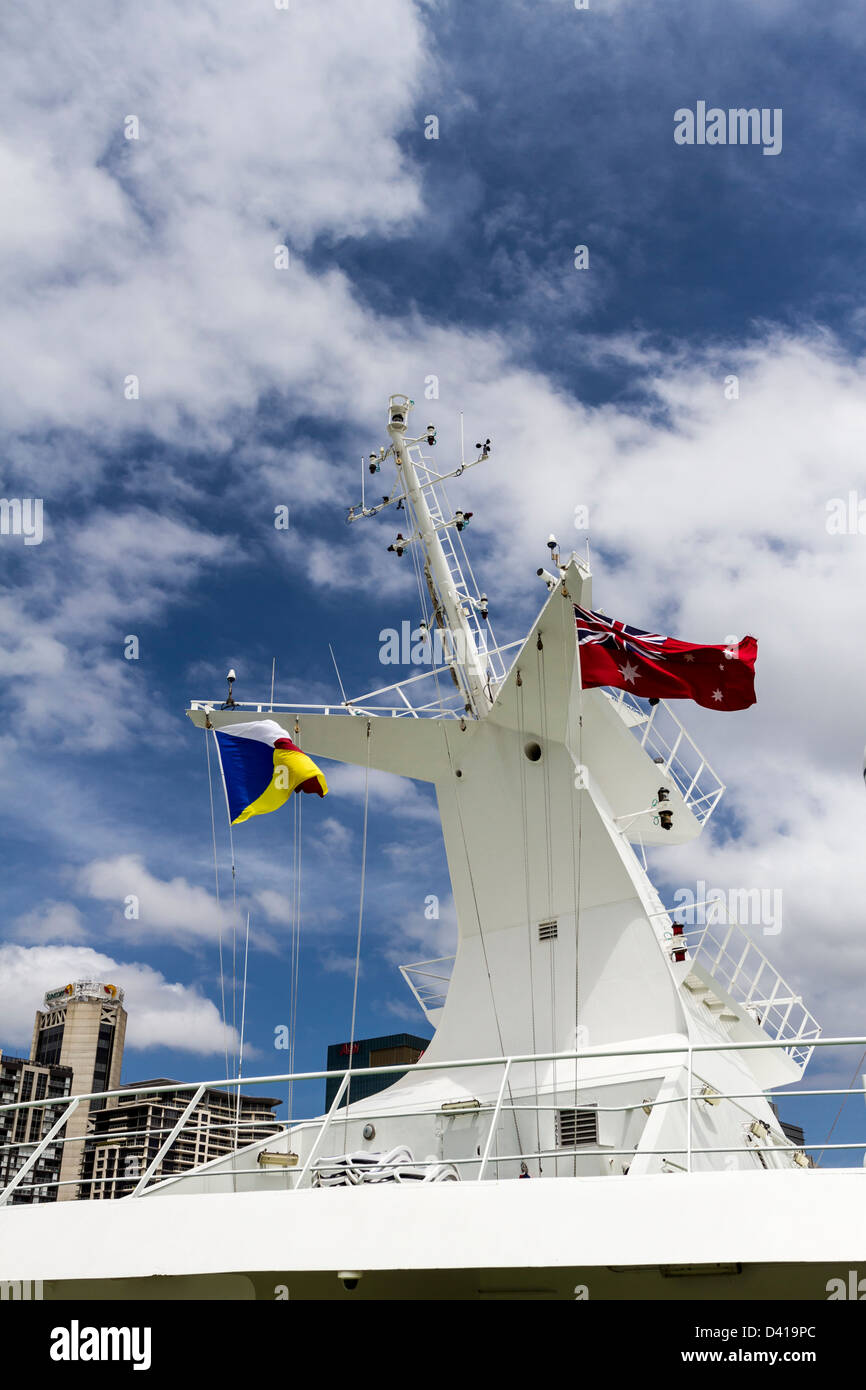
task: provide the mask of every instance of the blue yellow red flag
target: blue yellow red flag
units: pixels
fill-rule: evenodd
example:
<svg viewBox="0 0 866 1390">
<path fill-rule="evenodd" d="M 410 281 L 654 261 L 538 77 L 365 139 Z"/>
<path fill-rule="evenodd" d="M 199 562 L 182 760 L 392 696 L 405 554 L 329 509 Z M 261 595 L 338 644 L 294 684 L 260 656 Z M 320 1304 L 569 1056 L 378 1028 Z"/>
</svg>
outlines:
<svg viewBox="0 0 866 1390">
<path fill-rule="evenodd" d="M 320 769 L 287 735 L 284 728 L 271 719 L 232 724 L 215 731 L 225 786 L 231 824 L 239 824 L 253 816 L 274 811 L 286 802 L 293 792 L 313 793 L 321 797 L 328 793 L 327 783 Z"/>
</svg>

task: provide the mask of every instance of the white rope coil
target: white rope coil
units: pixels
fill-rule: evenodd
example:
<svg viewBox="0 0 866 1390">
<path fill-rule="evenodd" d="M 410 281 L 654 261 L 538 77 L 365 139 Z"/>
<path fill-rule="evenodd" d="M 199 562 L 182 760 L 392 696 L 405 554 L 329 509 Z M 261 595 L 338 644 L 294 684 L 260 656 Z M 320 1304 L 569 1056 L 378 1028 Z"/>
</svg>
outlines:
<svg viewBox="0 0 866 1390">
<path fill-rule="evenodd" d="M 436 1156 L 430 1156 L 424 1162 L 416 1163 L 412 1151 L 406 1146 L 401 1145 L 384 1154 L 361 1151 L 317 1160 L 312 1180 L 313 1187 L 353 1186 L 368 1183 L 396 1182 L 401 1183 L 447 1181 L 460 1181 L 460 1175 L 453 1165 L 441 1162 Z"/>
</svg>

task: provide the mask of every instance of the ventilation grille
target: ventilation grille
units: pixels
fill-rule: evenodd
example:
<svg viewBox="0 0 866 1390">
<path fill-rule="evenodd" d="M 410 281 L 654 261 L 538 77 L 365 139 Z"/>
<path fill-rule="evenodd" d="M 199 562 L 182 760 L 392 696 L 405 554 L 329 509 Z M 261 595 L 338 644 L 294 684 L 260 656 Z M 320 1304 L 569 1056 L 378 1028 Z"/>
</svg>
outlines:
<svg viewBox="0 0 866 1390">
<path fill-rule="evenodd" d="M 540 923 L 538 930 L 538 937 L 539 941 L 544 941 L 556 939 L 558 935 L 558 925 L 556 920 Z"/>
<path fill-rule="evenodd" d="M 584 1145 L 593 1145 L 598 1143 L 598 1113 L 595 1108 L 574 1110 L 559 1110 L 556 1114 L 556 1147 L 567 1148 Z"/>
</svg>

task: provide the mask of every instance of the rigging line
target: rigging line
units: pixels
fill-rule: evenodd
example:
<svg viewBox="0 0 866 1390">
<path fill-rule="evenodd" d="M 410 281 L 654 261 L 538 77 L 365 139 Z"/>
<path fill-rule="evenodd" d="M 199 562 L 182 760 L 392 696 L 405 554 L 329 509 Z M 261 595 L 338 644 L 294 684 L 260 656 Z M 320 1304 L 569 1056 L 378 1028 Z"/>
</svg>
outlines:
<svg viewBox="0 0 866 1390">
<path fill-rule="evenodd" d="M 566 709 L 568 713 L 566 740 L 571 738 L 571 709 L 574 674 L 576 669 L 578 678 L 578 752 L 576 761 L 573 751 L 567 741 L 572 760 L 575 765 L 569 802 L 574 927 L 575 971 L 574 1006 L 574 1050 L 578 1049 L 580 1042 L 579 1013 L 579 928 L 582 837 L 583 784 L 582 735 L 582 687 L 580 683 L 579 649 L 576 645 L 576 665 L 571 668 L 571 681 L 567 662 L 563 666 L 563 683 Z M 563 594 L 566 602 L 562 610 L 562 625 L 570 624 L 572 611 L 570 596 Z M 574 1109 L 578 1107 L 579 1089 L 578 1078 L 579 1062 L 575 1057 L 574 1068 Z M 573 1157 L 573 1175 L 577 1176 L 577 1153 Z M 577 829 L 575 823 L 575 798 L 578 802 Z M 563 634 L 563 649 L 567 638 Z M 579 776 L 580 786 L 576 785 Z"/>
<path fill-rule="evenodd" d="M 549 745 L 548 701 L 546 681 L 546 668 L 542 636 L 540 631 L 536 648 L 541 708 L 541 731 L 545 751 L 543 758 L 543 778 L 547 869 L 548 919 L 554 918 L 553 881 L 553 861 L 550 768 L 548 755 Z M 559 1047 L 557 1031 L 556 986 L 557 978 L 555 952 L 552 945 L 549 952 L 550 992 L 551 1004 L 551 1047 L 555 1052 Z M 554 1063 L 552 1071 L 554 1108 L 557 1104 L 558 1090 L 558 1066 Z"/>
<path fill-rule="evenodd" d="M 293 1058 L 293 1008 L 297 911 L 296 912 L 297 892 L 298 824 L 299 797 L 294 797 L 292 805 L 292 851 L 291 874 L 291 891 L 289 915 L 290 935 L 290 969 L 288 993 L 289 1014 L 288 1069 L 289 1075 L 293 1074 L 294 1069 Z M 288 1083 L 287 1098 L 287 1115 L 290 1124 L 293 1108 L 293 1083 L 290 1079 Z"/>
<path fill-rule="evenodd" d="M 295 1071 L 300 954 L 301 908 L 302 828 L 302 802 L 300 794 L 296 794 L 294 801 L 294 832 L 292 918 L 292 946 L 290 980 L 290 1028 L 289 1069 L 291 1074 Z M 290 1117 L 292 1112 L 294 1081 L 289 1083 L 289 1111 Z"/>
<path fill-rule="evenodd" d="M 847 1095 L 843 1097 L 842 1102 L 832 1124 L 816 1161 L 816 1166 L 818 1166 L 827 1146 L 829 1144 L 839 1119 L 850 1096 Z M 866 1057 L 866 1051 L 865 1049 L 859 1060 L 849 1083 L 848 1091 L 851 1091 Z"/>
<path fill-rule="evenodd" d="M 433 603 L 424 575 L 424 569 L 417 546 L 413 545 L 410 549 L 423 617 L 430 634 L 431 646 L 431 667 L 435 689 L 440 706 L 444 708 L 438 668 L 435 663 L 434 636 L 434 626 L 438 627 L 432 606 L 428 609 L 428 598 Z M 414 513 L 410 513 L 413 534 L 417 531 L 420 536 L 420 530 Z M 406 498 L 406 506 L 411 506 Z"/>
<path fill-rule="evenodd" d="M 274 688 L 275 680 L 275 656 L 272 660 L 272 672 L 270 696 L 270 709 L 273 713 Z"/>
<path fill-rule="evenodd" d="M 232 884 L 233 912 L 232 917 L 232 957 L 233 965 L 232 988 L 232 1019 L 233 1039 L 237 1038 L 236 1017 L 237 973 L 236 955 L 237 941 L 237 877 L 232 825 L 227 788 L 221 758 L 218 758 L 222 780 L 227 814 L 230 849 Z M 216 744 L 216 731 L 214 730 L 214 739 Z M 235 1051 L 235 1061 L 238 1053 Z"/>
<path fill-rule="evenodd" d="M 541 712 L 541 732 L 545 752 L 542 756 L 547 873 L 547 919 L 553 918 L 553 879 L 550 780 L 546 677 L 542 637 L 540 631 L 536 648 Z M 554 954 L 552 949 L 549 954 L 551 1002 L 551 1049 L 557 1051 L 556 1016 L 556 976 Z M 554 1104 L 556 1100 L 556 1069 L 554 1065 Z"/>
<path fill-rule="evenodd" d="M 518 754 L 520 773 L 521 813 L 521 824 L 523 848 L 525 895 L 531 1012 L 532 1053 L 537 1053 L 534 972 L 528 836 L 528 820 L 526 800 L 526 778 L 525 757 L 523 753 L 525 732 L 524 697 L 522 676 L 519 670 L 517 674 L 518 744 Z M 540 1124 L 540 1113 L 535 1109 L 537 1152 L 541 1153 Z M 538 1061 L 533 1061 L 535 1095 L 538 1099 Z M 539 1158 L 539 1171 L 543 1167 Z"/>
<path fill-rule="evenodd" d="M 215 880 L 215 894 L 218 912 L 218 942 L 224 1051 L 225 1073 L 228 1077 L 228 1048 L 223 951 L 223 927 L 220 894 L 217 845 L 216 837 L 212 771 L 208 731 L 205 727 L 205 739 L 213 849 Z"/>
<path fill-rule="evenodd" d="M 296 793 L 298 821 L 298 837 L 296 907 L 295 969 L 292 1004 L 292 1044 L 291 1051 L 293 1072 L 295 1066 L 297 1033 L 302 920 L 301 907 L 303 852 L 303 800 L 300 794 Z"/>
<path fill-rule="evenodd" d="M 238 1068 L 238 1083 L 235 1128 L 235 1148 L 238 1149 L 241 1100 L 241 1084 L 245 1023 L 245 1011 L 247 987 L 247 970 L 248 960 L 250 916 L 248 911 L 246 918 L 246 935 L 244 959 L 240 1038 Z"/>
<path fill-rule="evenodd" d="M 506 1056 L 498 1011 L 496 1005 L 495 997 L 474 878 L 460 803 L 459 793 L 455 790 L 455 806 L 457 811 L 461 840 L 466 849 L 466 867 L 471 889 L 482 954 L 490 992 L 491 1004 L 498 1037 L 501 1056 Z M 513 1094 L 511 1081 L 509 1075 L 508 1090 L 511 1112 L 514 1117 L 515 1129 L 519 1150 L 523 1151 Z M 453 776 L 454 770 L 453 761 L 446 731 L 443 722 L 439 721 L 442 728 L 449 765 Z"/>
<path fill-rule="evenodd" d="M 371 749 L 371 735 L 372 723 L 368 719 L 366 735 L 366 755 L 362 844 L 362 859 L 357 936 L 348 1065 L 348 1077 L 345 1101 L 345 1118 L 344 1143 L 347 1143 L 347 1130 L 348 1126 L 352 1068 L 356 1018 L 364 903 L 365 895 L 367 850 L 369 797 L 369 780 Z"/>
<path fill-rule="evenodd" d="M 292 851 L 290 917 L 290 970 L 288 994 L 289 1008 L 289 1045 L 288 1052 L 289 1072 L 293 1072 L 292 1031 L 292 1002 L 294 994 L 295 957 L 297 925 L 297 874 L 298 852 L 298 824 L 299 798 L 295 796 L 292 800 Z"/>
<path fill-rule="evenodd" d="M 410 548 L 414 575 L 417 587 L 423 622 L 427 625 L 432 641 L 432 623 L 431 616 L 428 611 L 420 558 L 417 546 L 413 545 Z M 413 531 L 418 528 L 413 525 Z"/>
<path fill-rule="evenodd" d="M 343 684 L 337 664 L 332 645 L 329 643 L 329 649 L 332 659 L 343 699 L 344 705 L 348 705 L 348 702 Z"/>
<path fill-rule="evenodd" d="M 574 877 L 575 903 L 575 1048 L 577 1050 L 580 1038 L 579 1027 L 579 956 L 580 940 L 579 931 L 582 875 L 582 824 L 584 804 L 584 792 L 588 793 L 588 788 L 583 786 L 584 777 L 583 742 L 583 691 L 579 649 L 575 630 L 576 658 L 576 667 L 578 682 L 578 767 L 582 785 L 578 791 L 576 866 Z M 575 1109 L 577 1109 L 579 1092 L 578 1076 L 579 1070 L 579 1061 L 575 1058 Z M 573 612 L 569 598 L 569 622 Z M 572 828 L 574 797 L 572 794 Z M 576 1174 L 576 1154 L 575 1156 L 575 1176 Z"/>
</svg>

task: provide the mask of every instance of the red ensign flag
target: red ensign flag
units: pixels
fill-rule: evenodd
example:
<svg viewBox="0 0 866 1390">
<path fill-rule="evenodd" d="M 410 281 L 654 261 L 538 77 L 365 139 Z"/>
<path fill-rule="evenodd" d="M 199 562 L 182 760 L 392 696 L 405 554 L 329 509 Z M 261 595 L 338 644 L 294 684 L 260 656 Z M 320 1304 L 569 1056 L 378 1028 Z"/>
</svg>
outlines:
<svg viewBox="0 0 866 1390">
<path fill-rule="evenodd" d="M 734 645 L 702 646 L 647 632 L 575 605 L 576 624 L 583 688 L 604 686 L 624 688 L 643 698 L 690 699 L 708 708 L 730 711 L 744 709 L 756 702 L 754 683 L 757 640 L 749 635 Z"/>
</svg>

